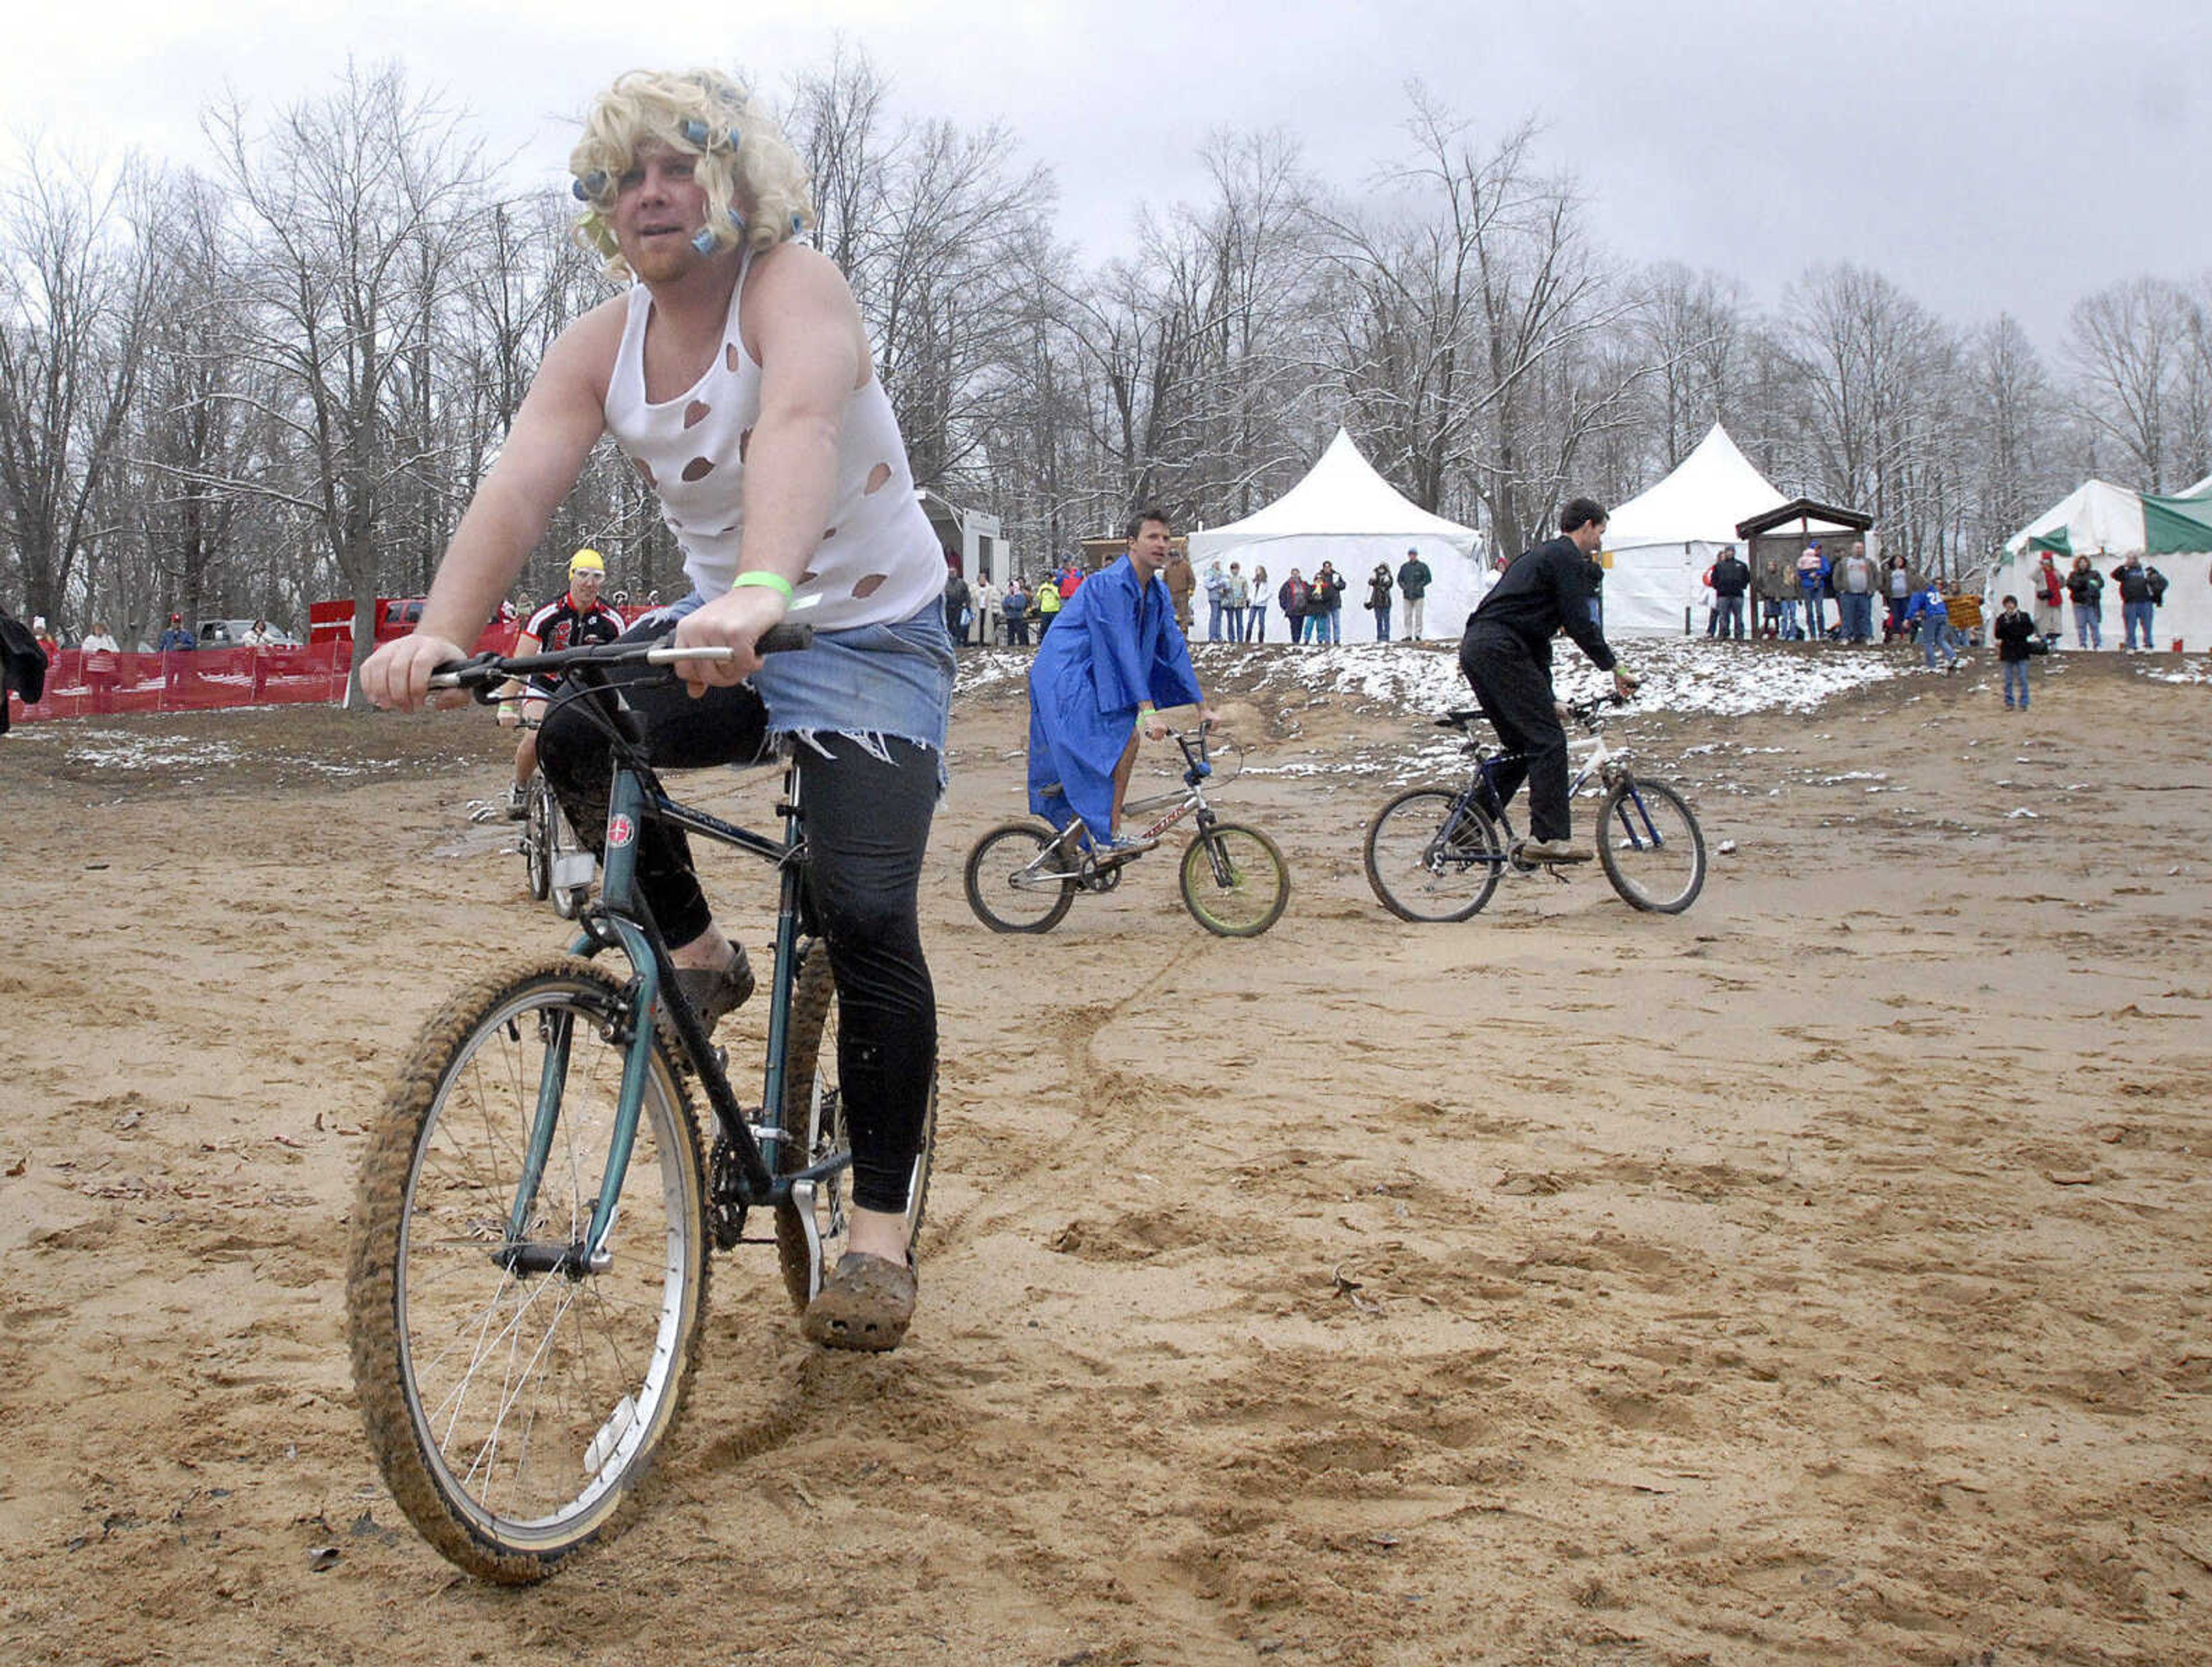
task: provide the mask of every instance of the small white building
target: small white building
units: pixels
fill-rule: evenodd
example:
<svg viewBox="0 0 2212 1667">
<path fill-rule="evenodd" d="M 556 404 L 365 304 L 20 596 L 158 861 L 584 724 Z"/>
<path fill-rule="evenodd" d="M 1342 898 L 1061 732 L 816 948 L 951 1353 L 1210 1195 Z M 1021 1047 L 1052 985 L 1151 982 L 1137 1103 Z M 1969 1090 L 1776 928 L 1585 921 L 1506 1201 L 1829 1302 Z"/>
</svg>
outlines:
<svg viewBox="0 0 2212 1667">
<path fill-rule="evenodd" d="M 963 577 L 972 584 L 987 576 L 994 585 L 1004 588 L 1012 573 L 1011 556 L 997 516 L 979 510 L 963 508 L 928 489 L 917 489 L 915 496 L 948 556 L 948 566 L 956 564 Z"/>
</svg>

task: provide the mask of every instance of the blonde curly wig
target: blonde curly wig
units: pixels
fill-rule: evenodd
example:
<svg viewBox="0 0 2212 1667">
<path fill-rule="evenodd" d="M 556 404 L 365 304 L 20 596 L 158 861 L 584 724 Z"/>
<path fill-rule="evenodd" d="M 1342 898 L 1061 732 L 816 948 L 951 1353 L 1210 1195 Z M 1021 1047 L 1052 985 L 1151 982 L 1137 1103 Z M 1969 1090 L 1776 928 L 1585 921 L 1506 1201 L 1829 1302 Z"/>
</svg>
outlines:
<svg viewBox="0 0 2212 1667">
<path fill-rule="evenodd" d="M 757 253 L 795 235 L 813 218 L 806 169 L 772 114 L 729 76 L 704 69 L 678 72 L 631 71 L 622 75 L 594 100 L 570 160 L 576 198 L 585 205 L 574 228 L 580 243 L 603 259 L 607 276 L 625 281 L 633 276 L 615 240 L 610 221 L 619 180 L 633 164 L 637 148 L 651 140 L 699 157 L 693 173 L 708 199 L 708 234 L 717 249 L 732 246 L 742 238 Z"/>
</svg>

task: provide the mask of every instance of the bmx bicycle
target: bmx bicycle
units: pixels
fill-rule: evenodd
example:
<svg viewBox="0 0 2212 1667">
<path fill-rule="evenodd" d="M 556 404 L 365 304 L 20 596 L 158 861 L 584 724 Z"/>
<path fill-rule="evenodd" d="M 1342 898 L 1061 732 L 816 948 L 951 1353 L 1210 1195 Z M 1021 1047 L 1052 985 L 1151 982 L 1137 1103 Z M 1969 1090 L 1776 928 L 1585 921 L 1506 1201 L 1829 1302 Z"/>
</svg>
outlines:
<svg viewBox="0 0 2212 1667">
<path fill-rule="evenodd" d="M 643 756 L 641 733 L 605 674 L 616 667 L 727 654 L 637 643 L 600 645 L 519 658 L 483 655 L 440 668 L 433 686 L 489 693 L 513 675 L 570 672 L 556 700 L 577 700 L 607 739 L 614 767 L 600 897 L 583 907 L 569 951 L 522 958 L 458 991 L 422 1028 L 375 1121 L 362 1161 L 347 1274 L 352 1372 L 371 1447 L 398 1505 L 436 1550 L 469 1573 L 509 1585 L 544 1579 L 574 1552 L 617 1532 L 635 1506 L 642 1478 L 678 1421 L 695 1372 L 713 1250 L 773 1243 L 785 1292 L 798 1308 L 811 1301 L 848 1230 L 849 1147 L 838 1079 L 835 982 L 814 912 L 799 770 L 787 757 L 775 839 L 672 800 Z M 759 1105 L 744 1107 L 678 983 L 661 929 L 635 884 L 638 829 L 650 819 L 736 849 L 774 865 L 781 879 Z M 933 1079 L 907 1205 L 909 1234 L 921 1224 L 937 1115 Z M 763 652 L 804 647 L 811 631 L 787 624 L 763 636 Z M 712 1145 L 702 1151 L 693 1084 L 712 1110 Z M 772 1219 L 773 1232 L 747 1232 L 758 1211 Z"/>
<path fill-rule="evenodd" d="M 1287 868 L 1276 842 L 1258 829 L 1218 818 L 1205 796 L 1203 783 L 1213 772 L 1205 730 L 1171 734 L 1184 759 L 1181 789 L 1127 804 L 1123 812 L 1133 818 L 1158 814 L 1140 837 L 1153 842 L 1185 817 L 1195 817 L 1195 836 L 1183 851 L 1177 875 L 1183 903 L 1197 922 L 1218 936 L 1254 937 L 1267 932 L 1282 916 L 1291 891 Z M 1064 830 L 1030 818 L 1009 822 L 987 831 L 971 849 L 963 872 L 967 898 L 978 918 L 996 932 L 1042 934 L 1060 922 L 1079 893 L 1105 894 L 1119 887 L 1125 871 L 1144 851 L 1100 853 L 1085 847 L 1083 819 L 1076 816 Z"/>
<path fill-rule="evenodd" d="M 1468 782 L 1458 789 L 1432 785 L 1413 788 L 1392 798 L 1372 819 L 1363 848 L 1366 876 L 1378 900 L 1396 916 L 1419 923 L 1469 919 L 1488 903 L 1504 873 L 1526 873 L 1555 866 L 1529 860 L 1493 782 L 1501 767 L 1524 756 L 1486 747 L 1472 728 L 1486 716 L 1479 708 L 1452 711 L 1435 721 L 1463 735 L 1474 764 Z M 1701 830 L 1687 802 L 1675 788 L 1633 774 L 1623 754 L 1607 746 L 1602 709 L 1622 703 L 1616 694 L 1561 704 L 1560 710 L 1592 738 L 1591 748 L 1575 762 L 1570 799 L 1593 787 L 1599 794 L 1595 846 L 1606 876 L 1623 899 L 1639 910 L 1679 914 L 1694 903 L 1706 876 L 1706 854 Z"/>
</svg>

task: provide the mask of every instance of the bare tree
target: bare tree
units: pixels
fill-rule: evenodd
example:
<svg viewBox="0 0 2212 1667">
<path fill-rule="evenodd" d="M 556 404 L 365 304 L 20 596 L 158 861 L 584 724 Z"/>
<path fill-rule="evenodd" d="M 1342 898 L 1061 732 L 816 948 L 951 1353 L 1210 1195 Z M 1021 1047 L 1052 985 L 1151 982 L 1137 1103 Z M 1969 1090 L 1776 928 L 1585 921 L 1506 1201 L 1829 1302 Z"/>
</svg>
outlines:
<svg viewBox="0 0 2212 1667">
<path fill-rule="evenodd" d="M 143 197 L 143 174 L 133 161 L 107 169 L 81 167 L 33 148 L 22 160 L 20 175 L 0 198 L 0 236 L 12 257 L 0 265 L 0 496 L 26 607 L 58 620 L 94 528 L 91 514 L 105 478 L 118 465 L 120 435 L 139 376 L 153 277 L 150 245 L 133 222 Z"/>
<path fill-rule="evenodd" d="M 2185 483 L 2173 474 L 2179 464 L 2173 443 L 2178 400 L 2192 344 L 2203 342 L 2203 314 L 2196 301 L 2179 286 L 2164 280 L 2139 277 L 2091 295 L 2075 304 L 2069 316 L 2066 352 L 2081 378 L 2081 405 L 2092 423 L 2121 445 L 2140 483 L 2154 492 Z"/>
<path fill-rule="evenodd" d="M 434 314 L 453 289 L 453 252 L 484 197 L 471 144 L 458 118 L 409 89 L 397 67 L 366 75 L 350 65 L 333 92 L 283 110 L 264 132 L 249 132 L 246 112 L 234 101 L 210 113 L 206 125 L 252 238 L 230 277 L 248 307 L 238 356 L 265 377 L 271 392 L 257 408 L 291 437 L 298 472 L 239 483 L 295 506 L 310 517 L 354 599 L 354 693 L 360 665 L 374 647 L 374 611 L 386 563 L 395 484 L 422 463 L 422 435 L 410 436 L 395 406 L 403 381 L 433 332 Z"/>
<path fill-rule="evenodd" d="M 1590 252 L 1583 228 L 1583 206 L 1569 180 L 1536 167 L 1534 125 L 1523 124 L 1484 153 L 1472 148 L 1469 128 L 1416 86 L 1409 89 L 1413 156 L 1384 176 L 1382 190 L 1397 199 L 1395 210 L 1325 215 L 1346 320 L 1339 335 L 1345 384 L 1374 456 L 1424 508 L 1440 509 L 1455 474 L 1468 483 L 1500 546 L 1518 550 L 1540 526 L 1593 426 L 1624 421 L 1624 388 L 1569 374 L 1569 360 L 1594 346 L 1626 311 L 1630 301 Z"/>
</svg>

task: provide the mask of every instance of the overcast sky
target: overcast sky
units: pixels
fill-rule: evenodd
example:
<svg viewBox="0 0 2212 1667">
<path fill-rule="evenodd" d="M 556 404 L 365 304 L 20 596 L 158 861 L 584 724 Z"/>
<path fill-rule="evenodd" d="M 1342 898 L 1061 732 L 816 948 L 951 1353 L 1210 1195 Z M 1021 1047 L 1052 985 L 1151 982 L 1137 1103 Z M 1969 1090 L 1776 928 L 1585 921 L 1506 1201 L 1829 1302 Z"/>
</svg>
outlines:
<svg viewBox="0 0 2212 1667">
<path fill-rule="evenodd" d="M 769 83 L 826 59 L 835 33 L 866 48 L 892 80 L 902 111 L 1007 125 L 1060 183 L 1062 233 L 1103 257 L 1126 234 L 1139 200 L 1195 199 L 1203 191 L 1194 154 L 1212 128 L 1284 126 L 1298 136 L 1316 173 L 1352 186 L 1399 143 L 1405 82 L 1416 75 L 1492 136 L 1532 113 L 1548 124 L 1540 154 L 1579 177 L 1601 243 L 1632 261 L 1674 259 L 1741 277 L 1765 308 L 1810 262 L 1847 257 L 1878 270 L 1961 325 L 2011 311 L 2053 353 L 2074 299 L 2139 271 L 2190 280 L 2212 270 L 2205 196 L 2212 119 L 2197 84 L 2212 42 L 2212 10 L 2199 1 L 1848 0 L 1816 9 L 1690 0 L 1388 0 L 1363 6 L 1302 0 L 1051 0 L 1010 8 L 994 0 L 823 0 L 781 9 L 672 0 L 625 6 L 546 0 L 336 5 L 323 0 L 109 0 L 100 5 L 21 8 L 0 60 L 0 94 L 15 131 L 65 138 L 71 147 L 202 159 L 196 113 L 228 83 L 264 106 L 321 91 L 346 58 L 401 61 L 417 87 L 441 88 L 481 116 L 489 144 L 559 184 L 576 112 L 620 69 L 708 63 L 746 69 Z"/>
</svg>

